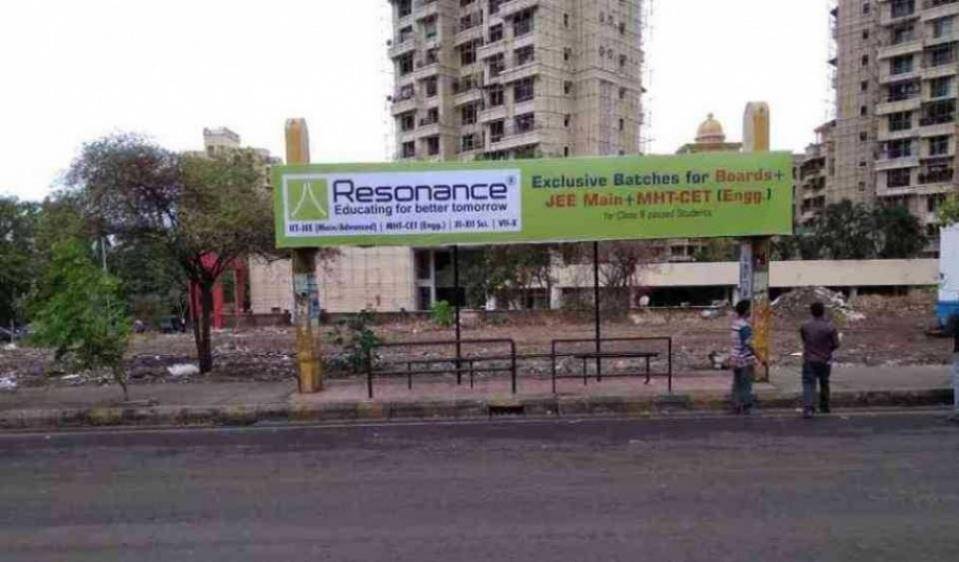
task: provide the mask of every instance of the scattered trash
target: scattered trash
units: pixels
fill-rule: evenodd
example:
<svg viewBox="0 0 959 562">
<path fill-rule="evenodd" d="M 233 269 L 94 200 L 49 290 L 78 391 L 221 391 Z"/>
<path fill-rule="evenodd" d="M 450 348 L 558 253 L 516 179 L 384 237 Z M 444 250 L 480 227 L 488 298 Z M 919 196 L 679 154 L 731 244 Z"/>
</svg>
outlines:
<svg viewBox="0 0 959 562">
<path fill-rule="evenodd" d="M 772 302 L 772 308 L 782 316 L 803 317 L 809 315 L 809 306 L 816 302 L 822 302 L 828 310 L 835 314 L 841 315 L 844 319 L 851 322 L 862 321 L 866 319 L 866 315 L 854 309 L 846 300 L 843 294 L 839 292 L 835 292 L 823 287 L 808 287 L 795 289 L 782 295 Z"/>
<path fill-rule="evenodd" d="M 60 376 L 61 380 L 66 381 L 76 380 L 80 378 L 80 374 L 68 374 L 70 375 L 65 375 L 61 377 Z"/>
<path fill-rule="evenodd" d="M 200 373 L 198 366 L 191 364 L 178 364 L 167 367 L 167 371 L 174 377 L 180 377 L 196 375 Z"/>
<path fill-rule="evenodd" d="M 727 368 L 726 366 L 729 359 L 729 353 L 715 351 L 710 353 L 708 357 L 711 363 L 712 368 L 716 370 L 723 370 Z"/>
<path fill-rule="evenodd" d="M 5 351 L 15 351 L 19 348 L 18 347 L 15 343 L 9 343 L 5 345 L 4 344 L 3 349 Z"/>
<path fill-rule="evenodd" d="M 18 388 L 18 384 L 15 377 L 12 375 L 8 375 L 6 376 L 0 377 L 0 392 L 7 392 L 9 393 L 16 392 Z"/>
</svg>

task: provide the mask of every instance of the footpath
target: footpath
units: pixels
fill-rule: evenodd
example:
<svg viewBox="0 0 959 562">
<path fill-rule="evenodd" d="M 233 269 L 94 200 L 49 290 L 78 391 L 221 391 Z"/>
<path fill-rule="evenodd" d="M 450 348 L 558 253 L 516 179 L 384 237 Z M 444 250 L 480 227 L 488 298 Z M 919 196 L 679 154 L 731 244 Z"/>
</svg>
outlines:
<svg viewBox="0 0 959 562">
<path fill-rule="evenodd" d="M 135 426 L 248 425 L 260 422 L 344 422 L 422 419 L 480 419 L 506 415 L 535 417 L 601 415 L 647 416 L 687 411 L 727 411 L 731 374 L 715 371 L 674 375 L 672 394 L 664 378 L 653 379 L 647 386 L 643 378 L 591 380 L 584 386 L 582 379 L 560 379 L 555 395 L 549 378 L 519 376 L 517 394 L 511 394 L 509 377 L 477 379 L 472 389 L 467 378 L 458 386 L 454 378 L 414 378 L 411 390 L 406 379 L 376 379 L 373 399 L 368 399 L 366 378 L 328 381 L 324 392 L 310 395 L 297 394 L 295 382 L 233 383 L 199 382 L 131 385 L 129 402 L 120 403 L 120 390 L 114 386 L 21 388 L 17 392 L 0 394 L 0 430 L 43 429 L 107 426 Z M 838 366 L 832 376 L 833 411 L 851 408 L 876 407 L 945 406 L 953 402 L 948 366 Z M 801 406 L 802 387 L 798 368 L 776 368 L 769 382 L 754 385 L 760 409 L 793 409 Z"/>
</svg>

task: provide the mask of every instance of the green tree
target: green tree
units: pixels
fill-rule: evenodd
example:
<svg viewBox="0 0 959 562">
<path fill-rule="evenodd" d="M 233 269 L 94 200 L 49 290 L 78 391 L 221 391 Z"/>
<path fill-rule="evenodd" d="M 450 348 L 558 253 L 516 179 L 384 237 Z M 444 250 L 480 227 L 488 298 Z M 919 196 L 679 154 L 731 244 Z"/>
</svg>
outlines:
<svg viewBox="0 0 959 562">
<path fill-rule="evenodd" d="M 135 135 L 120 134 L 86 144 L 67 175 L 68 195 L 79 201 L 84 217 L 97 237 L 110 236 L 119 244 L 138 244 L 160 249 L 178 265 L 186 281 L 196 284 L 200 293 L 200 315 L 193 320 L 200 372 L 212 370 L 211 316 L 213 305 L 213 288 L 217 280 L 236 260 L 255 255 L 268 255 L 274 252 L 274 230 L 271 194 L 268 188 L 266 164 L 253 150 L 231 150 L 211 156 L 176 154 Z"/>
<path fill-rule="evenodd" d="M 812 236 L 818 259 L 843 259 L 856 260 L 871 259 L 876 256 L 874 218 L 868 207 L 845 200 L 839 203 L 827 206 L 820 215 L 815 225 Z"/>
<path fill-rule="evenodd" d="M 40 205 L 32 202 L 23 202 L 11 197 L 0 197 L 0 328 L 25 322 L 23 304 L 35 284 L 40 272 L 35 256 L 37 249 L 37 233 L 40 215 Z"/>
<path fill-rule="evenodd" d="M 43 280 L 45 298 L 35 302 L 33 338 L 38 344 L 55 348 L 57 360 L 66 361 L 81 369 L 109 369 L 115 382 L 122 387 L 125 401 L 129 397 L 123 359 L 129 343 L 131 323 L 121 296 L 118 280 L 103 271 L 92 259 L 86 244 L 79 241 L 59 242 L 53 250 L 53 258 Z"/>
<path fill-rule="evenodd" d="M 927 243 L 927 238 L 923 232 L 921 222 L 905 208 L 900 206 L 892 207 L 879 207 L 873 210 L 873 218 L 875 222 L 877 257 L 881 259 L 906 259 L 913 258 L 921 254 Z"/>
<path fill-rule="evenodd" d="M 944 226 L 950 226 L 959 222 L 959 197 L 954 195 L 947 198 L 940 206 L 937 212 L 937 214 L 940 224 Z"/>
</svg>

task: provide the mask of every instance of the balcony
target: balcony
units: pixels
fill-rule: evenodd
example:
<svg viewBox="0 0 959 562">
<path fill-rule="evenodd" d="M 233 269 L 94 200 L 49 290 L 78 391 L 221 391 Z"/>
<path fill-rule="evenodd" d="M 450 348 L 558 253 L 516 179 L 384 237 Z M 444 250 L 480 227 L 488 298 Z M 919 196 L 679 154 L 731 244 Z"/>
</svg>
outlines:
<svg viewBox="0 0 959 562">
<path fill-rule="evenodd" d="M 928 0 L 923 3 L 924 10 L 922 16 L 922 21 L 929 21 L 941 18 L 947 16 L 959 14 L 959 2 L 956 0 Z"/>
<path fill-rule="evenodd" d="M 479 122 L 484 123 L 501 119 L 505 119 L 506 115 L 506 107 L 505 103 L 498 106 L 487 107 L 480 111 L 479 116 Z"/>
<path fill-rule="evenodd" d="M 878 51 L 878 57 L 880 60 L 892 58 L 898 56 L 921 52 L 923 48 L 923 42 L 916 38 L 894 45 L 880 47 Z"/>
<path fill-rule="evenodd" d="M 883 84 L 894 82 L 912 80 L 916 79 L 920 77 L 920 72 L 919 65 L 915 64 L 909 69 L 903 72 L 893 73 L 891 66 L 889 63 L 880 65 L 880 70 L 879 81 Z"/>
<path fill-rule="evenodd" d="M 876 105 L 876 115 L 884 115 L 901 112 L 918 110 L 921 106 L 922 102 L 921 96 L 917 93 L 910 98 L 898 100 L 894 99 Z"/>
<path fill-rule="evenodd" d="M 943 65 L 926 67 L 921 70 L 921 78 L 924 80 L 931 80 L 937 78 L 956 75 L 959 70 L 959 65 L 953 64 L 945 64 Z"/>
<path fill-rule="evenodd" d="M 920 13 L 916 8 L 915 4 L 908 4 L 901 7 L 889 3 L 883 10 L 880 19 L 880 25 L 886 26 L 896 23 L 900 23 L 914 19 L 920 18 Z"/>
<path fill-rule="evenodd" d="M 949 43 L 959 42 L 959 30 L 953 30 L 946 33 L 943 33 L 938 36 L 930 36 L 925 39 L 924 44 L 925 47 L 932 47 Z"/>
<path fill-rule="evenodd" d="M 421 99 L 416 93 L 415 88 L 411 85 L 400 89 L 393 95 L 393 104 L 391 110 L 392 115 L 394 116 L 416 110 L 421 100 Z"/>
<path fill-rule="evenodd" d="M 390 44 L 388 51 L 388 56 L 392 59 L 396 58 L 416 50 L 416 44 L 415 35 L 408 35 L 400 40 L 399 38 Z"/>
<path fill-rule="evenodd" d="M 535 8 L 540 4 L 540 0 L 512 0 L 505 3 L 500 7 L 499 14 L 503 19 L 507 18 L 531 8 Z"/>
<path fill-rule="evenodd" d="M 918 184 L 923 185 L 939 184 L 948 183 L 952 183 L 954 179 L 954 171 L 951 167 L 946 169 L 928 170 L 921 170 L 918 176 Z"/>
<path fill-rule="evenodd" d="M 539 134 L 543 127 L 539 122 L 523 127 L 518 127 L 515 122 L 508 122 L 505 127 L 502 135 L 494 136 L 490 133 L 487 150 L 493 151 L 514 149 L 539 142 Z"/>
<path fill-rule="evenodd" d="M 421 20 L 436 16 L 438 15 L 440 2 L 439 0 L 414 0 L 414 13 L 416 20 Z"/>
<path fill-rule="evenodd" d="M 908 155 L 898 154 L 882 155 L 875 161 L 875 171 L 881 171 L 900 168 L 910 168 L 919 166 L 919 156 L 912 154 Z"/>
</svg>

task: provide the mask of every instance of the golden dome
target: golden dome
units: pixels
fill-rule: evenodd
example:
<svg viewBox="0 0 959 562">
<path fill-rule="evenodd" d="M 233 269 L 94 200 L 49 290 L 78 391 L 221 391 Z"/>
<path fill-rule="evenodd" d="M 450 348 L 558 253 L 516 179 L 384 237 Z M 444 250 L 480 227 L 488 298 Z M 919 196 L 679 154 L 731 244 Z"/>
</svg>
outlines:
<svg viewBox="0 0 959 562">
<path fill-rule="evenodd" d="M 696 143 L 721 143 L 725 142 L 726 137 L 721 123 L 715 119 L 711 112 L 705 121 L 699 127 L 697 131 Z"/>
</svg>

